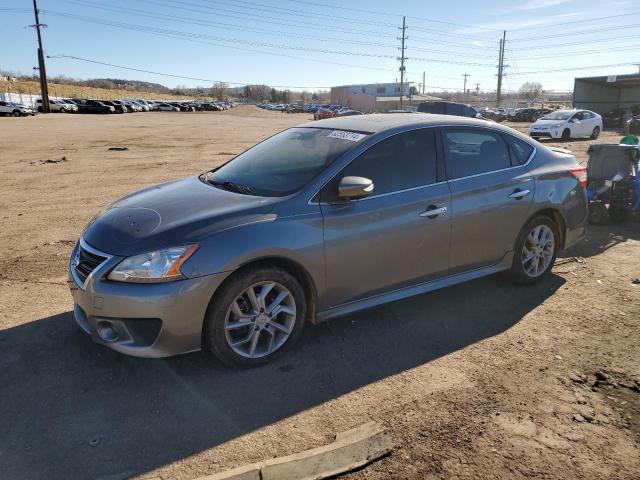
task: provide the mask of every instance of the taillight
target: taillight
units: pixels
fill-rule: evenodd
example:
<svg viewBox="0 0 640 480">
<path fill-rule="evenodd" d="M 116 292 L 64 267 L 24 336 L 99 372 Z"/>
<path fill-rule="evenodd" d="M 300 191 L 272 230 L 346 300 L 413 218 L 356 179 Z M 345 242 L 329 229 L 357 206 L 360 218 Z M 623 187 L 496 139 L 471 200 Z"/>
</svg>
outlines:
<svg viewBox="0 0 640 480">
<path fill-rule="evenodd" d="M 587 168 L 584 166 L 577 166 L 570 168 L 570 170 L 569 170 L 576 178 L 578 180 L 581 187 L 586 189 L 587 187 Z"/>
</svg>

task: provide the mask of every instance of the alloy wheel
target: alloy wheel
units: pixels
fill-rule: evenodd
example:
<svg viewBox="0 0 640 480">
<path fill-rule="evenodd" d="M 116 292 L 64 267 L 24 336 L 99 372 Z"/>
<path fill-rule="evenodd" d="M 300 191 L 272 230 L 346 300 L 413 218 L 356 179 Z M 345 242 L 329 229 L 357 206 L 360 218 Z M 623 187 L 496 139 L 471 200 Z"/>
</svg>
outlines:
<svg viewBox="0 0 640 480">
<path fill-rule="evenodd" d="M 521 254 L 523 269 L 526 275 L 532 278 L 538 277 L 545 273 L 554 257 L 555 243 L 554 233 L 550 227 L 546 225 L 536 225 L 529 233 L 526 237 L 523 246 Z"/>
<path fill-rule="evenodd" d="M 235 298 L 227 310 L 224 326 L 225 337 L 228 345 L 236 353 L 246 358 L 260 358 L 271 354 L 283 346 L 289 338 L 295 326 L 297 309 L 293 295 L 287 288 L 277 282 L 263 281 L 251 285 Z"/>
</svg>

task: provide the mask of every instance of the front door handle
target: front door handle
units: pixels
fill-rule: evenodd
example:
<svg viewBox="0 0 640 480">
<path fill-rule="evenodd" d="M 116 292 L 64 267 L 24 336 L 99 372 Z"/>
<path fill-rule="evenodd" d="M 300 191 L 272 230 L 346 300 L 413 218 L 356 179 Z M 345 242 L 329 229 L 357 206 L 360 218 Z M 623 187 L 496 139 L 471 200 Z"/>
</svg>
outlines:
<svg viewBox="0 0 640 480">
<path fill-rule="evenodd" d="M 419 214 L 420 217 L 433 219 L 437 217 L 438 215 L 446 213 L 448 210 L 446 206 L 440 207 L 430 206 L 424 211 Z"/>
<path fill-rule="evenodd" d="M 519 200 L 527 196 L 530 192 L 531 191 L 527 189 L 525 190 L 516 189 L 513 193 L 507 196 L 512 199 Z"/>
</svg>

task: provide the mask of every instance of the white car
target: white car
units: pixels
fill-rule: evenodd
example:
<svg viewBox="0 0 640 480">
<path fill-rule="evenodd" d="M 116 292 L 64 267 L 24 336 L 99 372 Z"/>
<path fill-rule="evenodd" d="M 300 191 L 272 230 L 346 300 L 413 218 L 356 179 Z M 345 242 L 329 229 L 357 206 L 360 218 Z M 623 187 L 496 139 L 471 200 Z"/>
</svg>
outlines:
<svg viewBox="0 0 640 480">
<path fill-rule="evenodd" d="M 69 104 L 62 100 L 57 100 L 49 99 L 50 109 L 51 112 L 57 112 L 66 113 L 79 110 L 78 109 L 76 104 L 75 109 Z M 36 108 L 38 112 L 42 112 L 42 99 L 36 99 Z"/>
<path fill-rule="evenodd" d="M 567 140 L 571 138 L 580 138 L 589 137 L 596 140 L 602 130 L 603 126 L 602 119 L 600 115 L 592 111 L 572 109 L 573 110 L 557 110 L 547 115 L 540 118 L 531 125 L 529 131 L 529 136 L 536 139 L 543 138 L 550 138 Z"/>
<path fill-rule="evenodd" d="M 12 115 L 17 117 L 30 115 L 33 116 L 35 115 L 35 111 L 30 107 L 23 104 L 3 101 L 0 101 L 0 115 Z"/>
</svg>

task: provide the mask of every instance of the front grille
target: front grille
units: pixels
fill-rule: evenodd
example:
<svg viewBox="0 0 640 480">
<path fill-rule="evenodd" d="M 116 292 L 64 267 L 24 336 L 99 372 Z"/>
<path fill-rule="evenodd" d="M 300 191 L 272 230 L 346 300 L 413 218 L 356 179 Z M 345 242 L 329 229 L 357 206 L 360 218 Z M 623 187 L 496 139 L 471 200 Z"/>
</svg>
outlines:
<svg viewBox="0 0 640 480">
<path fill-rule="evenodd" d="M 79 278 L 84 282 L 89 275 L 102 263 L 108 258 L 91 252 L 90 252 L 78 245 L 78 249 L 75 261 L 75 271 Z"/>
</svg>

